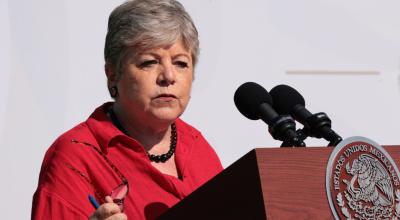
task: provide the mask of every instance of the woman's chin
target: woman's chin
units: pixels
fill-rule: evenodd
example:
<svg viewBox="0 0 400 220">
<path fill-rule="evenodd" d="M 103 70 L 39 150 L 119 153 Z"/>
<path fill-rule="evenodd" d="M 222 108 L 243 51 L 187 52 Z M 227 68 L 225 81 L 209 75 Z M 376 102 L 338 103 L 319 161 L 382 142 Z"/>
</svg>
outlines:
<svg viewBox="0 0 400 220">
<path fill-rule="evenodd" d="M 152 113 L 153 117 L 157 120 L 171 123 L 177 119 L 182 113 L 182 111 L 176 109 L 166 108 L 159 108 L 152 111 Z"/>
</svg>

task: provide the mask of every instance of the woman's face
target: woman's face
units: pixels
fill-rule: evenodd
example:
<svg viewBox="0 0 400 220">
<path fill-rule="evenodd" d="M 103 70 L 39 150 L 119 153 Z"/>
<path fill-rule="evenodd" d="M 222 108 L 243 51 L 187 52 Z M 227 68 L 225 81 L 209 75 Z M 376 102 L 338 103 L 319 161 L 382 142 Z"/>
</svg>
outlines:
<svg viewBox="0 0 400 220">
<path fill-rule="evenodd" d="M 121 75 L 116 83 L 118 90 L 118 96 L 115 101 L 122 107 L 126 114 L 135 114 L 131 115 L 138 120 L 151 123 L 154 119 L 171 122 L 181 115 L 185 109 L 190 98 L 190 94 L 193 77 L 193 67 L 191 53 L 184 46 L 181 40 L 177 40 L 173 45 L 166 47 L 154 48 L 135 55 L 134 51 L 129 51 L 123 61 Z"/>
</svg>

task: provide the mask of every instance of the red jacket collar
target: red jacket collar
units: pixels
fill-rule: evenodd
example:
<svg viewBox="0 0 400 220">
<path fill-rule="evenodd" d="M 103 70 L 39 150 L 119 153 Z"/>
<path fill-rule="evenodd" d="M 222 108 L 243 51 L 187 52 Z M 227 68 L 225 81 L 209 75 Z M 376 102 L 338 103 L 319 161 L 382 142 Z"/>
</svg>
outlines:
<svg viewBox="0 0 400 220">
<path fill-rule="evenodd" d="M 147 154 L 146 152 L 139 142 L 132 138 L 126 135 L 115 126 L 107 115 L 107 110 L 114 102 L 107 102 L 102 105 L 95 110 L 86 121 L 86 124 L 96 140 L 103 153 L 107 154 L 108 150 L 108 147 L 112 145 L 114 140 L 117 140 L 123 142 L 130 144 L 124 145 L 134 148 L 133 150 Z M 176 121 L 177 130 L 179 138 L 178 139 L 178 144 L 182 142 L 190 147 L 193 136 L 198 135 L 191 126 L 188 125 L 178 118 Z"/>
<path fill-rule="evenodd" d="M 108 102 L 97 108 L 90 116 L 86 121 L 87 126 L 91 131 L 100 146 L 101 150 L 105 153 L 109 152 L 107 151 L 108 147 L 113 139 L 119 136 L 127 136 L 122 132 L 115 126 L 107 115 L 107 109 L 114 103 Z"/>
</svg>

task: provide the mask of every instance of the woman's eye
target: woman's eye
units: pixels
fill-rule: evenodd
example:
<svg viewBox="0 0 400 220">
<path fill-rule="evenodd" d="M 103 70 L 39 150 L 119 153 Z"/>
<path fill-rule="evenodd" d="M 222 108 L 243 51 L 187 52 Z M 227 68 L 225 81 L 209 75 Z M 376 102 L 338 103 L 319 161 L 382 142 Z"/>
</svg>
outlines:
<svg viewBox="0 0 400 220">
<path fill-rule="evenodd" d="M 158 63 L 158 61 L 156 60 L 148 60 L 144 61 L 139 64 L 139 68 L 141 68 L 141 69 L 149 67 Z"/>
<path fill-rule="evenodd" d="M 176 61 L 174 64 L 181 68 L 187 68 L 188 67 L 188 63 L 183 61 Z"/>
</svg>

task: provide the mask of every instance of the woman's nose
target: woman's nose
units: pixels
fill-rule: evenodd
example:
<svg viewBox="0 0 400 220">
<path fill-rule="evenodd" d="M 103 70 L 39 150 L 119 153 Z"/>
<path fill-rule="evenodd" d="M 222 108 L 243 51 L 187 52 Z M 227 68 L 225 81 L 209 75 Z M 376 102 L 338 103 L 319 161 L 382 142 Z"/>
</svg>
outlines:
<svg viewBox="0 0 400 220">
<path fill-rule="evenodd" d="M 174 84 L 176 79 L 174 78 L 176 77 L 174 69 L 172 64 L 164 64 L 163 63 L 162 68 L 158 77 L 158 84 L 160 84 L 162 86 L 168 86 Z"/>
</svg>

